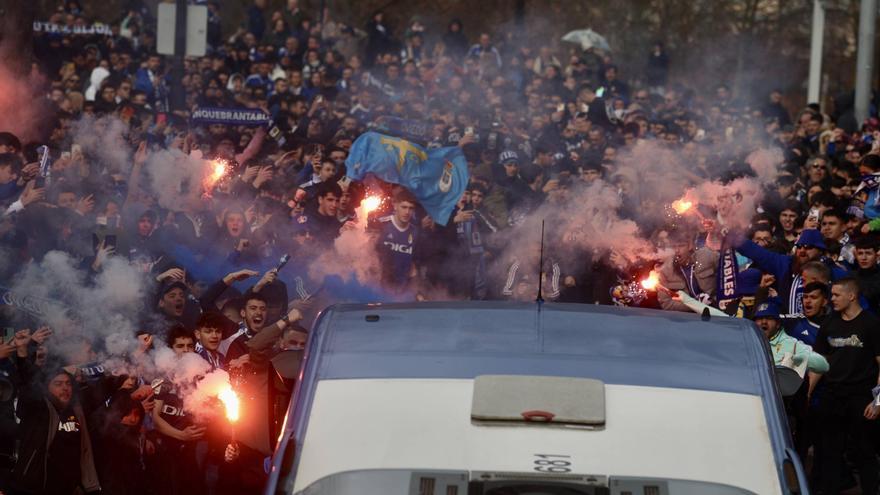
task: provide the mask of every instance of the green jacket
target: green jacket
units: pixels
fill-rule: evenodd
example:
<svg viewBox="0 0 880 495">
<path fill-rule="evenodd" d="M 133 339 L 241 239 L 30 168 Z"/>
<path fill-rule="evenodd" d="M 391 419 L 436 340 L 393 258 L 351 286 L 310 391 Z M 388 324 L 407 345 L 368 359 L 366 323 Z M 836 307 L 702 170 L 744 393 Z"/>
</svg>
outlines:
<svg viewBox="0 0 880 495">
<path fill-rule="evenodd" d="M 822 374 L 828 371 L 829 365 L 826 359 L 819 354 L 814 352 L 810 346 L 789 335 L 781 328 L 769 341 L 775 364 L 780 366 L 786 353 L 791 353 L 795 366 L 799 366 L 805 358 L 807 361 L 807 369 L 814 372 Z"/>
</svg>

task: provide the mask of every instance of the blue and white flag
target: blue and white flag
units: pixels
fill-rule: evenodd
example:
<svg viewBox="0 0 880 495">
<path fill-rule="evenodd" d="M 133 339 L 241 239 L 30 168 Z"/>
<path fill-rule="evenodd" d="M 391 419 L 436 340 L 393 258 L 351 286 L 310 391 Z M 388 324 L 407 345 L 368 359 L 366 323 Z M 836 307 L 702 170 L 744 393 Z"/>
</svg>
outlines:
<svg viewBox="0 0 880 495">
<path fill-rule="evenodd" d="M 465 191 L 469 180 L 467 163 L 463 153 L 459 147 L 446 147 L 434 149 L 428 149 L 406 140 L 373 132 L 367 132 L 359 137 L 353 144 L 346 162 L 348 177 L 354 180 L 363 180 L 367 174 L 372 174 L 384 181 L 401 185 L 412 192 L 435 222 L 445 226 L 456 204 Z"/>
</svg>

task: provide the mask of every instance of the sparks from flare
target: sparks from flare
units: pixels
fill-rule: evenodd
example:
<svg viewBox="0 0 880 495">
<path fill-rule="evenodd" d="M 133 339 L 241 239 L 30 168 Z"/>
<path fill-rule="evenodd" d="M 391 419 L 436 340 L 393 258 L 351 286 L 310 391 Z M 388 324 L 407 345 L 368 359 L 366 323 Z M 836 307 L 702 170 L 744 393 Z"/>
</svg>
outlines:
<svg viewBox="0 0 880 495">
<path fill-rule="evenodd" d="M 211 179 L 215 182 L 224 176 L 226 172 L 226 164 L 216 160 L 213 164 L 213 171 L 211 177 Z"/>
<path fill-rule="evenodd" d="M 206 195 L 210 195 L 211 191 L 217 183 L 225 177 L 228 171 L 228 166 L 226 162 L 219 160 L 213 160 L 209 162 L 209 167 L 210 173 L 204 178 L 204 187 Z"/>
</svg>

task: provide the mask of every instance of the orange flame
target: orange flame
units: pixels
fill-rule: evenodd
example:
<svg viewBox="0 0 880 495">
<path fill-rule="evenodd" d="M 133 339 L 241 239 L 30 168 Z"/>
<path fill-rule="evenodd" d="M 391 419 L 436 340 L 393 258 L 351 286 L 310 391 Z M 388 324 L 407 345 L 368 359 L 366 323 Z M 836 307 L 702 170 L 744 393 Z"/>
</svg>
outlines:
<svg viewBox="0 0 880 495">
<path fill-rule="evenodd" d="M 226 412 L 226 416 L 229 421 L 234 423 L 240 419 L 240 400 L 237 394 L 230 386 L 220 391 L 217 397 L 224 405 Z"/>
<path fill-rule="evenodd" d="M 215 180 L 218 180 L 225 175 L 226 171 L 226 164 L 218 161 L 213 163 L 213 172 L 211 178 Z"/>
<path fill-rule="evenodd" d="M 652 270 L 647 278 L 641 281 L 641 285 L 644 289 L 649 290 L 655 290 L 659 285 L 659 278 L 656 272 Z"/>
<path fill-rule="evenodd" d="M 692 208 L 693 202 L 687 200 L 683 198 L 672 202 L 671 207 L 675 210 L 678 215 L 682 215 Z"/>
<path fill-rule="evenodd" d="M 219 180 L 226 174 L 227 170 L 227 165 L 223 162 L 219 161 L 215 161 L 212 163 L 213 169 L 211 174 L 209 177 L 210 182 L 213 184 Z"/>
<path fill-rule="evenodd" d="M 382 202 L 382 198 L 378 196 L 369 196 L 363 200 L 362 205 L 363 210 L 365 214 L 368 214 L 375 210 L 380 206 Z"/>
<path fill-rule="evenodd" d="M 209 162 L 210 172 L 204 179 L 204 186 L 206 194 L 210 194 L 210 192 L 216 184 L 219 181 L 225 177 L 228 170 L 228 165 L 223 161 L 216 160 Z"/>
</svg>

